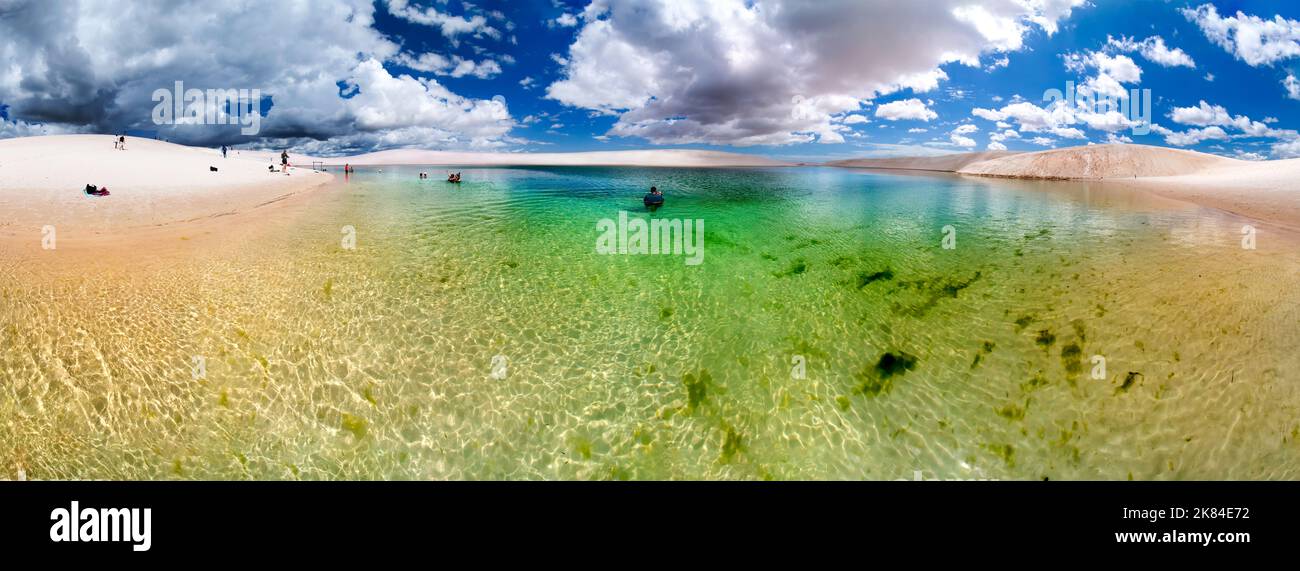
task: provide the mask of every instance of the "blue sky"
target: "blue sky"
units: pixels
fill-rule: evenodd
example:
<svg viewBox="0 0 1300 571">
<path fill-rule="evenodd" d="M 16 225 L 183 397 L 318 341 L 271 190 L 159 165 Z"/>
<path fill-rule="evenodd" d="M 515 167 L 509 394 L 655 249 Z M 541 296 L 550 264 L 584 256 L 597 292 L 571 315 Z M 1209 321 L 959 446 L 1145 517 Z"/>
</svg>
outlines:
<svg viewBox="0 0 1300 571">
<path fill-rule="evenodd" d="M 656 148 L 706 148 L 809 160 L 987 150 L 1037 150 L 1091 143 L 1124 142 L 1171 146 L 1251 159 L 1300 157 L 1300 79 L 1300 5 L 1283 1 L 939 0 L 880 2 L 765 0 L 478 0 L 319 0 L 264 4 L 183 2 L 167 15 L 114 1 L 19 0 L 0 23 L 0 135 L 131 131 L 191 144 L 245 144 L 335 154 L 403 147 L 508 151 L 569 151 Z M 244 136 L 228 125 L 162 125 L 150 120 L 154 90 L 177 82 L 200 88 L 258 88 L 272 101 L 256 135 Z M 1149 88 L 1153 101 L 1152 132 L 1142 135 L 1135 118 L 1042 101 L 1045 89 L 1064 89 L 1069 80 L 1096 94 Z M 191 11 L 208 13 L 201 21 L 184 16 Z"/>
</svg>

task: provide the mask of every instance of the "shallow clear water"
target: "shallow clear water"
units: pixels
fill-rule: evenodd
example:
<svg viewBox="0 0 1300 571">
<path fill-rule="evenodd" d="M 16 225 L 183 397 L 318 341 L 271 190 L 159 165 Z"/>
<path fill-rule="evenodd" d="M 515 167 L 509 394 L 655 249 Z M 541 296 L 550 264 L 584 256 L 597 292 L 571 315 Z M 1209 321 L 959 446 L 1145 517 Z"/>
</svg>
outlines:
<svg viewBox="0 0 1300 571">
<path fill-rule="evenodd" d="M 1242 219 L 1101 185 L 1012 182 L 815 168 L 749 170 L 594 168 L 463 169 L 465 184 L 417 180 L 414 167 L 364 171 L 291 203 L 118 255 L 0 254 L 0 460 L 9 478 L 21 467 L 29 478 L 596 478 L 937 478 L 1070 479 L 1296 478 L 1300 472 L 1299 251 L 1295 242 L 1261 229 L 1255 251 L 1241 248 Z M 704 219 L 704 262 L 688 266 L 685 256 L 599 255 L 597 223 L 622 211 L 639 218 Z M 667 206 L 651 214 L 639 202 L 650 183 L 668 191 Z M 1104 379 L 1093 379 L 1094 355 L 1106 359 Z M 344 226 L 355 228 L 356 249 L 344 248 Z M 956 248 L 944 249 L 945 225 L 955 230 Z"/>
</svg>

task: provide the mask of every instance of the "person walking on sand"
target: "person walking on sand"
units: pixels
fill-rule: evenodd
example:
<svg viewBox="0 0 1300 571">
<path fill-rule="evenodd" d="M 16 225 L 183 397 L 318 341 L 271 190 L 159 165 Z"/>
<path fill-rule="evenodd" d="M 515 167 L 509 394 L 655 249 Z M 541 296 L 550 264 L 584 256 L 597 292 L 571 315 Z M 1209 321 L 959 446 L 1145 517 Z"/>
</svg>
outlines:
<svg viewBox="0 0 1300 571">
<path fill-rule="evenodd" d="M 289 174 L 288 170 L 289 166 L 289 156 L 286 149 L 282 151 L 281 157 L 282 171 L 287 175 Z"/>
<path fill-rule="evenodd" d="M 119 137 L 119 150 L 126 150 L 125 143 L 125 136 L 123 135 Z"/>
<path fill-rule="evenodd" d="M 119 141 L 117 136 L 113 136 L 113 139 L 114 149 L 117 150 L 119 149 Z"/>
<path fill-rule="evenodd" d="M 228 148 L 224 144 L 221 148 L 221 152 L 223 157 L 223 159 L 227 158 L 227 154 Z"/>
</svg>

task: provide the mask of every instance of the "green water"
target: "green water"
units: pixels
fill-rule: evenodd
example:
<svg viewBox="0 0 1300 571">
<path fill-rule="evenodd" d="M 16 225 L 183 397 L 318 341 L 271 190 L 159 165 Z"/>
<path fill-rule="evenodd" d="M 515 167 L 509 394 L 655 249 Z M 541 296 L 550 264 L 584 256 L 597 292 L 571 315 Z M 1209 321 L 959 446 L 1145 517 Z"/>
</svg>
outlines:
<svg viewBox="0 0 1300 571">
<path fill-rule="evenodd" d="M 1101 185 L 1008 182 L 828 169 L 648 169 L 588 168 L 462 169 L 466 182 L 419 181 L 414 168 L 368 169 L 320 190 L 250 229 L 158 256 L 95 265 L 5 259 L 1 304 L 0 460 L 34 478 L 659 479 L 663 478 L 822 479 L 970 478 L 1057 479 L 1295 478 L 1300 475 L 1299 303 L 1300 249 L 1263 229 L 1255 251 L 1241 248 L 1242 219 Z M 704 220 L 704 262 L 692 267 L 683 256 L 599 255 L 597 223 L 624 210 L 635 218 Z M 667 192 L 667 206 L 648 213 L 639 198 L 652 183 Z M 1095 355 L 1107 361 L 1103 379 L 1093 378 Z M 955 248 L 944 248 L 945 225 L 955 232 Z M 355 250 L 345 245 L 345 226 L 355 230 Z"/>
</svg>

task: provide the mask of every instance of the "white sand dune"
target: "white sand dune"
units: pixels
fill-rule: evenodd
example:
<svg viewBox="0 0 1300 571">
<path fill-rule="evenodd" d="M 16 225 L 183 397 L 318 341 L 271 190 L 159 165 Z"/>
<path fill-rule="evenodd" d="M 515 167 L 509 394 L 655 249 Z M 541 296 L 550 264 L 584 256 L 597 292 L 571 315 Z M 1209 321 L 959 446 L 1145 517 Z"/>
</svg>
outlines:
<svg viewBox="0 0 1300 571">
<path fill-rule="evenodd" d="M 268 172 L 268 161 L 234 157 L 223 159 L 218 150 L 189 147 L 147 139 L 127 137 L 126 150 L 116 150 L 110 135 L 61 135 L 0 140 L 0 229 L 0 233 L 12 234 L 51 224 L 59 224 L 88 233 L 126 227 L 153 226 L 243 211 L 316 186 L 329 180 L 331 175 L 293 168 L 289 175 Z M 91 197 L 82 192 L 87 184 L 109 188 L 111 196 Z"/>
<path fill-rule="evenodd" d="M 559 153 L 489 153 L 398 149 L 353 156 L 318 159 L 300 159 L 300 164 L 308 164 L 302 160 L 321 160 L 330 165 L 350 164 L 357 166 L 409 165 L 452 166 L 627 166 L 687 168 L 696 167 L 747 167 L 788 166 L 792 164 L 755 155 L 703 150 L 672 149 Z"/>
<path fill-rule="evenodd" d="M 1237 161 L 1207 168 L 1191 174 L 1137 179 L 1134 184 L 1162 195 L 1188 201 L 1278 225 L 1293 230 L 1300 231 L 1300 159 L 1269 161 Z"/>
<path fill-rule="evenodd" d="M 855 159 L 827 162 L 827 166 L 854 168 L 955 172 L 971 164 L 994 159 L 1020 154 L 1012 151 L 983 151 L 985 152 L 959 153 L 932 156 L 873 158 Z"/>
<path fill-rule="evenodd" d="M 1140 145 L 1119 144 L 1086 146 L 1023 154 L 970 164 L 959 170 L 960 174 L 1031 179 L 1099 180 L 1131 186 L 1165 196 L 1229 212 L 1289 229 L 1300 230 L 1300 160 L 1244 161 L 1191 151 Z"/>
<path fill-rule="evenodd" d="M 1243 161 L 1198 152 L 1161 147 L 1125 144 L 1108 144 L 1075 147 L 1012 155 L 968 164 L 956 171 L 962 174 L 1015 178 L 1066 180 L 1081 179 L 1093 180 L 1188 175 L 1212 168 L 1240 165 Z"/>
<path fill-rule="evenodd" d="M 1251 162 L 1185 150 L 1130 144 L 1108 144 L 1083 146 L 1026 153 L 1010 153 L 976 160 L 987 153 L 970 153 L 940 157 L 869 159 L 828 163 L 832 165 L 874 168 L 897 168 L 954 172 L 964 175 L 1021 179 L 1102 181 L 1229 212 L 1289 229 L 1300 230 L 1300 159 Z"/>
</svg>

